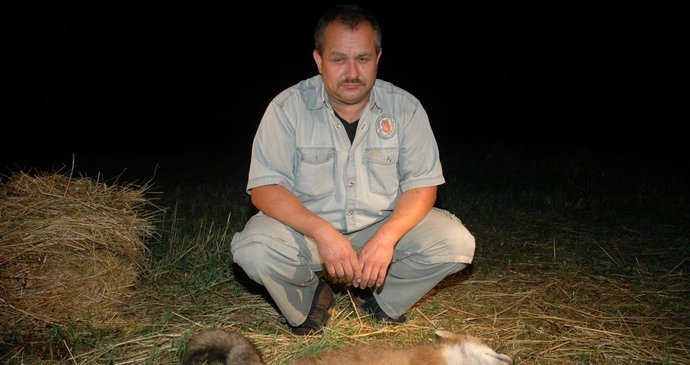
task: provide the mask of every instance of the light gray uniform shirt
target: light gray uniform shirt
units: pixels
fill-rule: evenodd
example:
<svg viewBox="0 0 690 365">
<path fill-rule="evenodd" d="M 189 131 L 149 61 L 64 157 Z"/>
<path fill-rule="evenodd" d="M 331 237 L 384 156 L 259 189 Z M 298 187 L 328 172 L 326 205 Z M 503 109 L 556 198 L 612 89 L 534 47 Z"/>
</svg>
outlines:
<svg viewBox="0 0 690 365">
<path fill-rule="evenodd" d="M 426 113 L 419 100 L 406 91 L 386 81 L 376 80 L 372 93 L 359 121 L 355 140 L 351 143 L 343 126 L 331 107 L 320 74 L 301 82 L 283 91 L 272 100 L 261 120 L 253 144 L 247 191 L 257 186 L 280 184 L 297 196 L 307 209 L 328 221 L 343 234 L 358 231 L 384 219 L 391 213 L 401 193 L 414 188 L 439 185 L 444 183 L 437 144 Z"/>
</svg>

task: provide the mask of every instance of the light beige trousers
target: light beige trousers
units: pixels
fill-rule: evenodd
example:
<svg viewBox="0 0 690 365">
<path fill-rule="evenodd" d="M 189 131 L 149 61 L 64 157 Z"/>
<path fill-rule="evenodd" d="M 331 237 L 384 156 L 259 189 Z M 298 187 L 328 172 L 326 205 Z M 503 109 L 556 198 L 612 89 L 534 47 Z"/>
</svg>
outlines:
<svg viewBox="0 0 690 365">
<path fill-rule="evenodd" d="M 234 234 L 231 245 L 233 259 L 252 280 L 264 286 L 289 324 L 295 326 L 302 324 L 308 314 L 318 282 L 318 277 L 315 273 L 324 269 L 314 242 L 286 225 L 260 212 L 252 217 L 241 232 Z M 456 216 L 445 210 L 433 208 L 426 217 L 397 243 L 393 259 L 384 284 L 374 295 L 381 308 L 392 318 L 397 318 L 403 314 L 425 294 L 447 276 L 463 269 L 472 261 L 475 249 L 475 239 Z M 363 230 L 345 235 L 358 252 L 381 225 L 383 221 Z"/>
</svg>

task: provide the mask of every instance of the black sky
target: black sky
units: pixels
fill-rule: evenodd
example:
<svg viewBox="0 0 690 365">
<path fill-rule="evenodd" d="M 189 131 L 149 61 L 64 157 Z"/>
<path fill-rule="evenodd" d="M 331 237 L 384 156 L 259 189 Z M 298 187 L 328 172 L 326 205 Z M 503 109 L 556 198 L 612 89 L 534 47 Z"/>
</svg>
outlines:
<svg viewBox="0 0 690 365">
<path fill-rule="evenodd" d="M 249 3 L 95 2 L 19 2 L 8 12 L 10 21 L 3 32 L 10 42 L 6 56 L 8 78 L 3 86 L 7 107 L 3 109 L 3 163 L 52 154 L 131 151 L 142 153 L 166 150 L 205 151 L 247 149 L 267 102 L 283 89 L 317 72 L 311 57 L 313 26 L 328 2 L 308 6 L 257 1 Z M 670 4 L 663 2 L 496 2 L 476 1 L 439 6 L 429 2 L 408 6 L 375 3 L 367 5 L 377 16 L 383 28 L 383 51 L 378 76 L 413 92 L 424 103 L 441 143 L 490 143 L 504 140 L 516 144 L 582 144 L 638 146 L 646 151 L 681 148 L 685 143 L 681 127 L 688 123 L 688 7 L 681 2 Z"/>
</svg>

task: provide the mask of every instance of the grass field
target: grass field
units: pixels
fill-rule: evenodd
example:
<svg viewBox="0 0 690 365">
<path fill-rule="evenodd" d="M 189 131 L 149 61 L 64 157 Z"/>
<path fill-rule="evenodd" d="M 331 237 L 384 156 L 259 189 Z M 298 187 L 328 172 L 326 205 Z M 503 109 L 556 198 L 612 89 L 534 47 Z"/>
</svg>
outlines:
<svg viewBox="0 0 690 365">
<path fill-rule="evenodd" d="M 347 291 L 339 292 L 333 317 L 322 336 L 296 337 L 288 332 L 260 286 L 252 285 L 232 263 L 229 241 L 254 211 L 244 191 L 247 162 L 217 155 L 168 156 L 154 172 L 154 158 L 138 160 L 140 170 L 130 168 L 127 172 L 152 181 L 151 196 L 164 211 L 157 224 L 160 233 L 149 245 L 151 255 L 149 269 L 140 273 L 134 295 L 111 325 L 97 327 L 83 319 L 65 325 L 36 328 L 32 335 L 3 334 L 0 362 L 11 364 L 177 364 L 189 336 L 203 327 L 221 327 L 237 330 L 261 347 L 267 364 L 280 364 L 296 357 L 362 343 L 408 346 L 433 342 L 433 330 L 441 328 L 481 338 L 496 350 L 513 356 L 518 364 L 690 364 L 690 183 L 684 163 L 672 153 L 646 154 L 642 151 L 583 148 L 519 147 L 497 144 L 484 148 L 458 146 L 442 148 L 446 184 L 441 187 L 437 205 L 454 212 L 477 238 L 476 260 L 467 270 L 447 278 L 409 311 L 407 323 L 395 326 L 378 326 L 356 310 Z M 89 174 L 108 164 L 117 169 L 135 163 L 125 157 L 119 162 L 104 158 L 89 159 Z"/>
</svg>

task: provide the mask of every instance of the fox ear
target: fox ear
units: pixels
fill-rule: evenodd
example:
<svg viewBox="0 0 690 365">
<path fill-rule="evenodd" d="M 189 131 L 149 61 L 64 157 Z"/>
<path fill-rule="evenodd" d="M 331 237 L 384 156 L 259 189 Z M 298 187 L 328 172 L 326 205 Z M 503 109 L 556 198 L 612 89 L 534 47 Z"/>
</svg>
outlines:
<svg viewBox="0 0 690 365">
<path fill-rule="evenodd" d="M 435 335 L 439 337 L 442 341 L 446 342 L 447 341 L 462 342 L 462 337 L 448 331 L 439 329 L 435 331 Z"/>
</svg>

